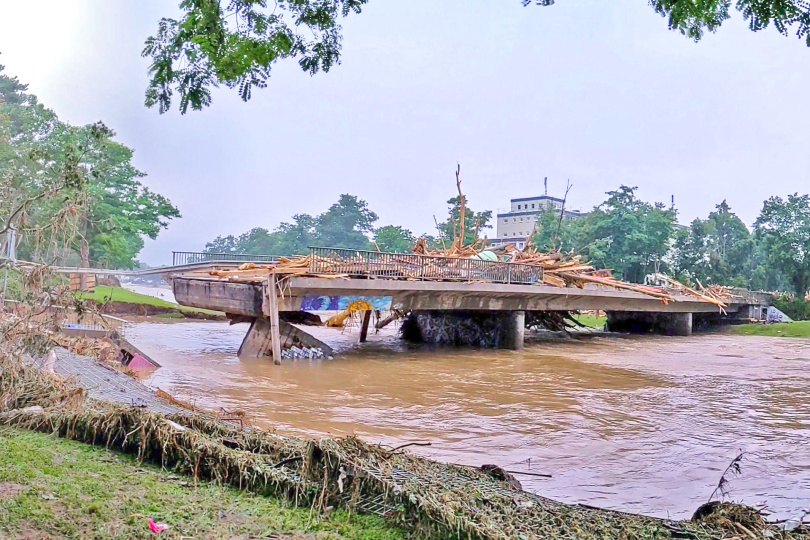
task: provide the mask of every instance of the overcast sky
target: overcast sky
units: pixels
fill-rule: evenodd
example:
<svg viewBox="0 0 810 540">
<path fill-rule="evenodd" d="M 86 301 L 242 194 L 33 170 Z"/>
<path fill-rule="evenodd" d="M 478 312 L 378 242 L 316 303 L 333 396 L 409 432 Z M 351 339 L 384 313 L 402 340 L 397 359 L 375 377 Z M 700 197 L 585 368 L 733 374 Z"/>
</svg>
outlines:
<svg viewBox="0 0 810 540">
<path fill-rule="evenodd" d="M 666 20 L 655 14 L 645 0 L 560 0 L 554 7 L 522 7 L 520 0 L 371 0 L 364 13 L 344 21 L 343 64 L 312 79 L 292 63 L 275 67 L 269 86 L 244 104 L 227 88 L 216 92 L 213 107 L 203 112 L 159 114 L 142 106 L 149 62 L 139 56 L 145 38 L 153 33 L 160 17 L 176 14 L 178 0 L 0 0 L 0 61 L 64 120 L 78 124 L 102 120 L 117 132 L 119 140 L 135 149 L 135 161 L 150 188 L 169 197 L 183 213 L 155 242 L 148 241 L 140 259 L 152 265 L 169 263 L 172 250 L 199 250 L 216 235 L 238 234 L 257 226 L 272 229 L 296 213 L 318 214 L 347 192 L 365 199 L 381 218 L 377 225 L 400 224 L 417 233 L 434 232 L 433 217 L 446 214 L 446 200 L 455 194 L 453 170 L 460 161 L 465 192 L 473 209 L 506 209 L 510 199 L 542 194 L 544 176 L 549 178 L 549 195 L 562 196 L 567 178 L 574 186 L 569 196 L 572 208 L 586 210 L 604 200 L 604 193 L 623 184 L 638 186 L 641 198 L 668 203 L 673 194 L 682 224 L 706 215 L 724 198 L 750 226 L 767 196 L 810 191 L 810 106 L 810 50 L 798 38 L 781 36 L 773 29 L 751 33 L 738 15 L 698 45 L 667 29 Z"/>
</svg>

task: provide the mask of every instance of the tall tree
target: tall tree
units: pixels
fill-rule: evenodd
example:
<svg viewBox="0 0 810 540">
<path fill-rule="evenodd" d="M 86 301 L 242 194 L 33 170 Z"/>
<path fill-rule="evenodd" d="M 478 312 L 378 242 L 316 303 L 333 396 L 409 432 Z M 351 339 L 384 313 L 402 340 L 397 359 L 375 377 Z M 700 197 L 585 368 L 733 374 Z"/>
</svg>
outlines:
<svg viewBox="0 0 810 540">
<path fill-rule="evenodd" d="M 180 215 L 166 198 L 152 192 L 139 181 L 144 175 L 131 164 L 132 150 L 113 140 L 114 133 L 101 123 L 80 127 L 71 126 L 58 120 L 57 116 L 38 102 L 17 79 L 4 75 L 0 65 L 0 131 L 0 186 L 0 214 L 5 220 L 0 230 L 13 225 L 20 233 L 20 255 L 33 258 L 55 255 L 55 245 L 73 246 L 84 266 L 94 263 L 114 267 L 132 267 L 143 244 L 143 236 L 154 238 L 170 219 Z M 59 255 L 63 260 L 70 255 L 64 250 Z"/>
<path fill-rule="evenodd" d="M 112 140 L 113 132 L 100 143 L 93 162 L 100 172 L 89 186 L 88 211 L 84 217 L 76 244 L 84 266 L 89 266 L 91 261 L 94 265 L 112 268 L 134 268 L 137 263 L 135 259 L 144 246 L 144 237 L 155 239 L 161 230 L 167 227 L 169 219 L 181 217 L 179 212 L 166 197 L 151 191 L 139 181 L 146 175 L 131 164 L 133 150 Z"/>
<path fill-rule="evenodd" d="M 314 218 L 308 214 L 297 214 L 293 216 L 293 223 L 281 223 L 278 230 L 274 234 L 277 238 L 277 243 L 275 249 L 277 254 L 285 255 L 300 254 L 306 253 L 309 247 L 319 242 L 316 239 L 316 228 L 318 225 L 318 219 Z"/>
<path fill-rule="evenodd" d="M 765 201 L 760 215 L 755 223 L 755 232 L 771 265 L 780 270 L 791 284 L 795 292 L 800 298 L 804 298 L 810 288 L 810 196 L 804 195 L 800 196 L 796 193 L 784 199 L 780 197 L 772 197 Z"/>
<path fill-rule="evenodd" d="M 328 247 L 367 249 L 371 247 L 369 236 L 374 231 L 373 224 L 379 217 L 369 209 L 367 203 L 353 195 L 343 194 L 329 209 L 316 217 L 306 214 L 295 214 L 291 223 L 283 222 L 272 233 L 263 228 L 255 228 L 237 237 L 231 235 L 224 237 L 220 236 L 206 244 L 206 251 L 212 253 L 220 252 L 229 253 L 280 255 L 305 254 L 309 247 L 317 245 Z"/>
<path fill-rule="evenodd" d="M 399 253 L 406 253 L 410 251 L 415 241 L 415 238 L 412 232 L 400 226 L 389 225 L 376 229 L 374 238 L 374 242 L 379 249 L 386 252 Z"/>
<path fill-rule="evenodd" d="M 576 238 L 579 232 L 579 227 L 580 223 L 576 220 L 572 220 L 564 217 L 561 218 L 560 211 L 550 207 L 544 209 L 538 214 L 531 241 L 532 245 L 537 249 L 545 252 L 558 250 L 565 251 L 576 249 Z"/>
<path fill-rule="evenodd" d="M 753 238 L 745 225 L 724 200 L 705 220 L 695 219 L 687 231 L 679 231 L 676 235 L 674 254 L 675 266 L 681 276 L 704 283 L 716 283 L 725 285 L 750 286 L 752 281 L 751 260 L 754 248 Z"/>
<path fill-rule="evenodd" d="M 370 210 L 367 203 L 353 195 L 343 194 L 337 203 L 333 204 L 327 211 L 317 217 L 315 227 L 316 233 L 315 239 L 321 246 L 346 248 L 367 249 L 371 246 L 368 235 L 373 234 L 373 225 L 378 219 L 377 214 Z"/>
<path fill-rule="evenodd" d="M 608 199 L 578 223 L 579 230 L 577 236 L 578 249 L 595 263 L 603 267 L 613 269 L 621 278 L 635 282 L 641 282 L 648 273 L 665 270 L 666 266 L 665 258 L 670 248 L 670 242 L 673 236 L 676 217 L 675 209 L 668 209 L 661 203 L 650 204 L 638 199 L 635 194 L 636 187 L 621 186 L 618 190 L 607 193 Z"/>
</svg>

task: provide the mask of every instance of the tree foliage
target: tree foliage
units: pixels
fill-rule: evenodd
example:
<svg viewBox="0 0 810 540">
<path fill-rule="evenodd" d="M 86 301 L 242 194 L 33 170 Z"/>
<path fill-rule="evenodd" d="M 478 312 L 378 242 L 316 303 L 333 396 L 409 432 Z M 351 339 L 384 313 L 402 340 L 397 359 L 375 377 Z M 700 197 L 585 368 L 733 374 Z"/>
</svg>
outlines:
<svg viewBox="0 0 810 540">
<path fill-rule="evenodd" d="M 804 195 L 800 196 L 796 193 L 784 199 L 780 197 L 772 197 L 765 201 L 760 215 L 755 224 L 755 233 L 761 244 L 770 264 L 780 271 L 790 283 L 798 297 L 804 298 L 810 288 L 810 196 Z"/>
<path fill-rule="evenodd" d="M 304 71 L 313 75 L 321 71 L 327 72 L 340 61 L 342 38 L 340 19 L 353 13 L 359 14 L 368 0 L 182 0 L 180 7 L 183 13 L 181 19 L 164 18 L 159 21 L 157 32 L 146 40 L 142 55 L 151 59 L 150 78 L 145 100 L 147 107 L 157 106 L 162 114 L 170 109 L 176 92 L 179 96 L 179 110 L 184 114 L 190 109 L 201 110 L 212 103 L 212 90 L 221 84 L 237 90 L 243 101 L 250 99 L 253 88 L 265 88 L 273 65 L 280 60 L 295 58 Z M 810 46 L 810 0 L 646 0 L 653 9 L 668 20 L 668 27 L 698 42 L 707 32 L 714 32 L 730 17 L 733 9 L 740 12 L 753 32 L 772 26 L 785 36 L 793 32 Z M 556 0 L 521 0 L 524 5 L 552 6 Z"/>
<path fill-rule="evenodd" d="M 264 228 L 255 228 L 237 237 L 232 236 L 219 237 L 206 244 L 205 250 L 210 253 L 232 253 L 282 255 L 304 254 L 310 246 L 320 246 L 361 249 L 368 249 L 372 246 L 368 236 L 374 232 L 373 225 L 378 219 L 377 215 L 369 209 L 367 203 L 353 195 L 343 194 L 329 209 L 316 217 L 306 214 L 295 214 L 292 223 L 282 222 L 273 233 Z"/>
<path fill-rule="evenodd" d="M 17 79 L 4 75 L 0 65 L 0 193 L 0 233 L 13 226 L 19 233 L 18 253 L 26 258 L 39 259 L 56 256 L 64 261 L 75 255 L 84 263 L 129 268 L 135 264 L 135 258 L 143 246 L 143 236 L 154 238 L 178 212 L 166 198 L 150 191 L 138 180 L 145 175 L 132 166 L 132 150 L 114 140 L 114 133 L 101 123 L 78 127 L 59 121 L 55 113 L 41 105 Z"/>
<path fill-rule="evenodd" d="M 692 282 L 699 281 L 704 284 L 714 283 L 747 287 L 753 285 L 755 281 L 752 271 L 754 248 L 754 239 L 746 226 L 724 200 L 705 220 L 695 219 L 688 229 L 676 232 L 674 266 L 679 274 Z"/>
<path fill-rule="evenodd" d="M 408 253 L 414 244 L 415 238 L 412 232 L 400 226 L 389 225 L 376 229 L 374 239 L 375 245 L 382 251 L 396 253 Z"/>
<path fill-rule="evenodd" d="M 470 245 L 478 238 L 484 237 L 484 230 L 491 228 L 489 224 L 492 218 L 492 211 L 488 210 L 480 212 L 476 212 L 471 208 L 468 205 L 465 210 L 464 227 L 464 233 L 463 245 Z M 439 226 L 444 241 L 448 247 L 459 232 L 460 216 L 460 199 L 458 196 L 452 198 L 447 201 L 448 206 L 448 219 L 444 222 L 440 223 Z"/>
<path fill-rule="evenodd" d="M 302 69 L 313 75 L 320 71 L 326 71 L 339 62 L 342 38 L 339 19 L 353 13 L 360 13 L 366 0 L 229 0 L 183 0 L 180 5 L 185 15 L 180 19 L 162 18 L 156 35 L 147 39 L 142 54 L 151 58 L 150 74 L 151 79 L 146 95 L 146 106 L 159 106 L 160 113 L 171 109 L 173 93 L 179 93 L 179 109 L 183 114 L 190 108 L 200 110 L 211 103 L 211 90 L 221 84 L 237 89 L 242 100 L 249 100 L 253 88 L 264 88 L 273 64 L 281 59 L 297 58 Z"/>
<path fill-rule="evenodd" d="M 676 221 L 676 213 L 674 209 L 668 209 L 661 203 L 650 204 L 637 198 L 635 194 L 636 187 L 621 186 L 618 190 L 607 193 L 608 199 L 585 217 L 573 224 L 579 228 L 575 237 L 579 245 L 579 252 L 601 267 L 613 269 L 617 275 L 629 281 L 642 282 L 646 274 L 666 270 L 665 257 L 669 251 Z"/>
<path fill-rule="evenodd" d="M 693 40 L 698 41 L 705 35 L 706 31 L 714 32 L 727 20 L 731 18 L 732 8 L 740 12 L 752 31 L 759 31 L 772 26 L 785 36 L 793 32 L 810 47 L 810 3 L 806 0 L 738 0 L 734 2 L 730 0 L 648 0 L 649 5 L 663 17 L 667 18 L 670 29 L 677 31 Z M 522 0 L 524 6 L 534 3 L 538 5 L 549 6 L 554 4 L 556 0 Z"/>
</svg>

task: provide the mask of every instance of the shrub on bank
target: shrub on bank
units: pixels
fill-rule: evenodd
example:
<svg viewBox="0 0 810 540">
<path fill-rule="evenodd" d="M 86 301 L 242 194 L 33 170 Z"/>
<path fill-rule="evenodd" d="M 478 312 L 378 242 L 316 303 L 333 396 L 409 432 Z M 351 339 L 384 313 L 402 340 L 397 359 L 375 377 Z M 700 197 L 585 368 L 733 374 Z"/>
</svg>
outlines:
<svg viewBox="0 0 810 540">
<path fill-rule="evenodd" d="M 780 310 L 794 320 L 810 320 L 810 301 L 799 297 L 791 293 L 782 293 L 774 297 L 774 307 Z"/>
</svg>

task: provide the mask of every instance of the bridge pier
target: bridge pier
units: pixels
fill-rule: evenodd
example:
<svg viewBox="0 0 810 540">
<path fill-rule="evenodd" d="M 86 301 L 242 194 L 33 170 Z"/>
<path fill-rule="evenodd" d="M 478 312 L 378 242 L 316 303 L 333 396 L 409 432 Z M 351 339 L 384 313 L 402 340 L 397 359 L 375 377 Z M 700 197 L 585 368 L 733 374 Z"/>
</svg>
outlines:
<svg viewBox="0 0 810 540">
<path fill-rule="evenodd" d="M 525 311 L 435 310 L 411 311 L 403 322 L 402 330 L 403 338 L 408 341 L 453 346 L 470 346 L 518 350 L 523 348 L 525 328 Z"/>
<path fill-rule="evenodd" d="M 514 350 L 522 350 L 524 346 L 525 330 L 525 311 L 512 311 L 506 313 L 504 317 L 506 325 L 503 348 Z"/>
<path fill-rule="evenodd" d="M 693 313 L 668 313 L 646 312 L 607 311 L 606 329 L 611 332 L 642 333 L 653 333 L 676 336 L 688 336 L 692 334 L 693 320 Z"/>
</svg>

